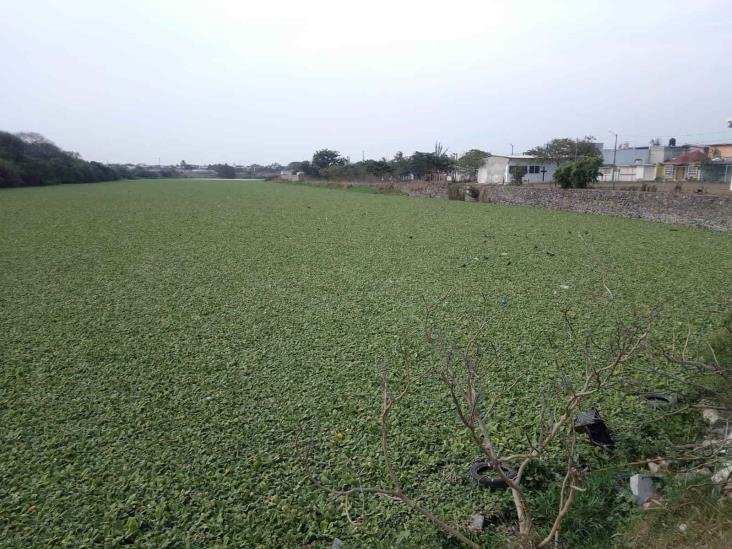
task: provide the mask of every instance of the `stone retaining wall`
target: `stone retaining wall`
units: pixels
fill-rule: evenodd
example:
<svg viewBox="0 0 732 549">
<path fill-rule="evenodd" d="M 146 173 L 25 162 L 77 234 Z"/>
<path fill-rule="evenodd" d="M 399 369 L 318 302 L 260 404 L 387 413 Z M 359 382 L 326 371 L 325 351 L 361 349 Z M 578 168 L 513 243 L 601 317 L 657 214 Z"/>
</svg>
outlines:
<svg viewBox="0 0 732 549">
<path fill-rule="evenodd" d="M 540 207 L 571 211 L 637 218 L 660 222 L 682 224 L 726 231 L 732 231 L 732 196 L 699 195 L 669 192 L 620 191 L 591 189 L 542 189 L 527 187 L 483 185 L 480 192 L 480 201 L 493 203 Z"/>
</svg>

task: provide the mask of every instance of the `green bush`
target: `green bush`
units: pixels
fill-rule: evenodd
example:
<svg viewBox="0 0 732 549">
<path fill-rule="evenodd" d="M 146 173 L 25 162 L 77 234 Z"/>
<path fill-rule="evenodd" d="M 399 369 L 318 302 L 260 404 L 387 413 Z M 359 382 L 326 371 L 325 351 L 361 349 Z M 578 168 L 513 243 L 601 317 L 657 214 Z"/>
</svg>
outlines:
<svg viewBox="0 0 732 549">
<path fill-rule="evenodd" d="M 509 166 L 509 172 L 511 176 L 511 185 L 522 185 L 524 176 L 528 173 L 528 166 Z"/>
<path fill-rule="evenodd" d="M 599 168 L 602 164 L 602 159 L 596 156 L 592 156 L 578 160 L 567 162 L 558 168 L 554 175 L 555 181 L 563 188 L 587 188 L 589 184 L 596 181 L 600 174 Z"/>
</svg>

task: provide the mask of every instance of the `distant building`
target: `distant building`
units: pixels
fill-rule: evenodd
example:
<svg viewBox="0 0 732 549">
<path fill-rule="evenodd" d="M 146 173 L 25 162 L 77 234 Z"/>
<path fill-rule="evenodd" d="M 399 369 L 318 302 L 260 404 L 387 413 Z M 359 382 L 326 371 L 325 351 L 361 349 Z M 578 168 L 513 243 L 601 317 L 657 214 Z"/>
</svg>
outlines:
<svg viewBox="0 0 732 549">
<path fill-rule="evenodd" d="M 697 146 L 682 154 L 664 163 L 662 179 L 677 181 L 720 181 L 729 182 L 732 175 L 732 144 L 716 144 L 701 147 Z M 730 156 L 723 156 L 723 154 L 730 154 Z"/>
<path fill-rule="evenodd" d="M 513 183 L 520 174 L 522 183 L 536 183 L 553 181 L 554 173 L 558 167 L 557 163 L 543 160 L 535 156 L 527 155 L 492 155 L 486 157 L 477 174 L 477 182 L 483 184 L 491 184 L 504 185 Z"/>
<path fill-rule="evenodd" d="M 674 146 L 653 145 L 640 147 L 625 147 L 617 149 L 602 149 L 603 165 L 600 169 L 600 176 L 597 181 L 607 182 L 614 181 L 619 182 L 642 181 L 651 181 L 663 176 L 661 169 L 664 162 L 686 152 L 690 146 Z"/>
<path fill-rule="evenodd" d="M 280 174 L 280 178 L 287 181 L 302 181 L 306 178 L 304 172 L 300 171 L 296 172 L 292 170 L 281 170 Z"/>
<path fill-rule="evenodd" d="M 709 161 L 704 163 L 703 167 L 702 176 L 704 180 L 713 181 L 722 181 L 730 184 L 730 189 L 732 192 L 732 143 L 716 143 L 707 146 L 707 154 Z"/>
<path fill-rule="evenodd" d="M 712 160 L 722 159 L 723 160 L 732 160 L 732 143 L 719 143 L 715 144 L 710 144 L 706 146 L 708 150 L 708 157 Z"/>
<path fill-rule="evenodd" d="M 702 170 L 703 164 L 708 157 L 706 151 L 700 148 L 696 148 L 685 152 L 678 156 L 663 163 L 663 173 L 662 178 L 665 180 L 682 181 L 686 180 L 697 181 L 702 180 Z"/>
</svg>

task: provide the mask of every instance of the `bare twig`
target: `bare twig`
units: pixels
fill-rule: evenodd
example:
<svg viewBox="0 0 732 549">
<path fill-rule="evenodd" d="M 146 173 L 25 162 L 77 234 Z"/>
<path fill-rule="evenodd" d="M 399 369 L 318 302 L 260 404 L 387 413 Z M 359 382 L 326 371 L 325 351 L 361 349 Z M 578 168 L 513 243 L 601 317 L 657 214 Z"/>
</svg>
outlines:
<svg viewBox="0 0 732 549">
<path fill-rule="evenodd" d="M 392 485 L 390 488 L 376 487 L 354 487 L 344 490 L 336 490 L 323 484 L 310 470 L 306 463 L 305 468 L 306 474 L 316 486 L 335 496 L 346 498 L 355 494 L 374 494 L 384 496 L 399 501 L 411 509 L 421 514 L 447 534 L 454 537 L 464 544 L 475 549 L 480 549 L 479 545 L 468 538 L 455 528 L 405 494 L 400 480 L 392 464 L 390 457 L 389 432 L 389 415 L 395 406 L 406 397 L 409 391 L 413 380 L 408 376 L 406 381 L 400 391 L 394 396 L 389 390 L 386 373 L 383 378 L 382 409 L 379 418 L 379 423 L 381 435 L 381 447 L 382 455 L 387 472 Z M 349 515 L 346 519 L 353 523 Z"/>
</svg>

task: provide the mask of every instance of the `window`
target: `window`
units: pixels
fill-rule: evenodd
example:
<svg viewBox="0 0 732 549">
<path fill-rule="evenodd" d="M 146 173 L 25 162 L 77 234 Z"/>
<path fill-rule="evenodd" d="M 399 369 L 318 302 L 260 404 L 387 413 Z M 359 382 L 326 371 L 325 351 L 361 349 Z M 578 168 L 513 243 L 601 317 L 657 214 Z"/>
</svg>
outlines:
<svg viewBox="0 0 732 549">
<path fill-rule="evenodd" d="M 672 165 L 665 165 L 664 168 L 664 176 L 667 177 L 673 177 L 674 175 L 674 166 Z"/>
<path fill-rule="evenodd" d="M 697 166 L 688 166 L 687 169 L 687 178 L 690 179 L 698 179 L 699 177 L 699 167 Z"/>
<path fill-rule="evenodd" d="M 532 174 L 536 174 L 540 173 L 540 166 L 538 165 L 531 165 L 530 167 L 529 165 L 529 169 L 528 173 Z"/>
</svg>

